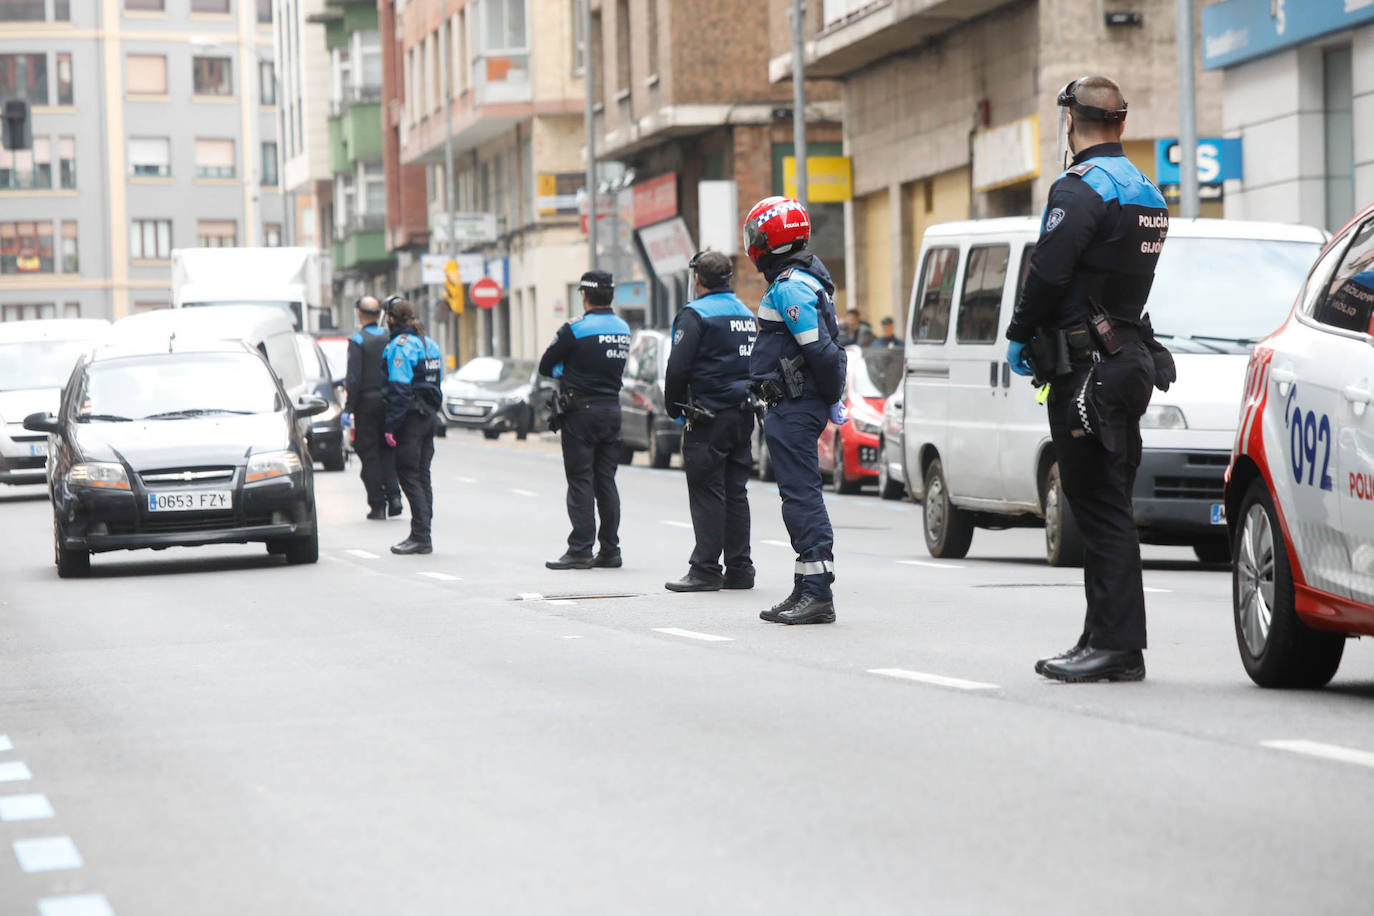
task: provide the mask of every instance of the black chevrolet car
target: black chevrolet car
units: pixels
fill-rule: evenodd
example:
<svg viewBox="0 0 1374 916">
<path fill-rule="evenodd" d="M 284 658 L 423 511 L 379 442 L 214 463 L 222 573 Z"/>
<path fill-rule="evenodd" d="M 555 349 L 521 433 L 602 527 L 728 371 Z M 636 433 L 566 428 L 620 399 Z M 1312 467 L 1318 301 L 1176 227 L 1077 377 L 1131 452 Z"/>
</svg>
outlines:
<svg viewBox="0 0 1374 916">
<path fill-rule="evenodd" d="M 59 576 L 66 578 L 88 573 L 91 553 L 125 549 L 258 542 L 293 564 L 317 562 L 318 548 L 312 467 L 302 421 L 328 409 L 325 400 L 308 394 L 293 404 L 261 353 L 239 342 L 179 340 L 174 336 L 142 343 L 99 346 L 78 361 L 55 414 L 39 413 L 26 417 L 25 428 L 49 433 L 48 482 L 54 513 L 54 554 Z"/>
</svg>

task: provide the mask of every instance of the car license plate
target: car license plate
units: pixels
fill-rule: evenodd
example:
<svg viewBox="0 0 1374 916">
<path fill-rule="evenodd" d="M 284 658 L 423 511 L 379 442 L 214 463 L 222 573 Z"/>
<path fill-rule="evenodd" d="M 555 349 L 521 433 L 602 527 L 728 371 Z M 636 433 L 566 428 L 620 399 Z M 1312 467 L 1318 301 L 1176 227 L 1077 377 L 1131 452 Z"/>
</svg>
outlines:
<svg viewBox="0 0 1374 916">
<path fill-rule="evenodd" d="M 30 457 L 39 457 L 47 455 L 47 442 L 36 442 L 28 444 L 28 453 Z"/>
<path fill-rule="evenodd" d="M 148 508 L 150 512 L 185 511 L 225 511 L 232 510 L 232 490 L 211 490 L 209 491 L 190 491 L 170 493 L 149 493 L 148 498 Z"/>
<path fill-rule="evenodd" d="M 486 408 L 477 406 L 452 406 L 450 409 L 455 416 L 474 417 L 478 417 L 483 416 L 486 412 Z"/>
<path fill-rule="evenodd" d="M 1210 523 L 1213 525 L 1226 525 L 1226 520 L 1225 508 L 1224 504 L 1212 504 L 1210 511 Z"/>
</svg>

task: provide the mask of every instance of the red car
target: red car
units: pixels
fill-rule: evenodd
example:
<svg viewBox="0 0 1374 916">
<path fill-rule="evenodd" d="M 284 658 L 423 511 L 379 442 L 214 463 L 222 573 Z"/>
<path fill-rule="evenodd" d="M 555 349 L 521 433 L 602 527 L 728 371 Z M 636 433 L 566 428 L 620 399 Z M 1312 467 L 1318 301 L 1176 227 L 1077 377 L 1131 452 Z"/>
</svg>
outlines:
<svg viewBox="0 0 1374 916">
<path fill-rule="evenodd" d="M 819 466 L 823 475 L 828 475 L 835 492 L 842 494 L 857 493 L 865 482 L 876 482 L 879 474 L 879 444 L 886 396 L 873 380 L 866 357 L 876 359 L 888 353 L 901 354 L 900 350 L 871 350 L 867 353 L 857 345 L 847 349 L 848 363 L 845 402 L 849 410 L 850 422 L 838 427 L 829 422 L 818 442 Z"/>
</svg>

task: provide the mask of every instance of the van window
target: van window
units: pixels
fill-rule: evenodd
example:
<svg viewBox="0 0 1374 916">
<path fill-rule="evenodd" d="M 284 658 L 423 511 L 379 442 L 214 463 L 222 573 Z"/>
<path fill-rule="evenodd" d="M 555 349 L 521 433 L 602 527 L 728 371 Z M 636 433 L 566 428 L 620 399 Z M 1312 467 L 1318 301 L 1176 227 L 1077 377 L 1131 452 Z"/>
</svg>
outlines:
<svg viewBox="0 0 1374 916">
<path fill-rule="evenodd" d="M 303 379 L 301 366 L 294 342 L 294 334 L 282 333 L 267 337 L 263 342 L 269 363 L 280 379 L 284 388 L 289 390 L 303 384 Z"/>
<path fill-rule="evenodd" d="M 1024 288 L 1029 271 L 1032 257 L 1035 249 L 1035 244 L 1031 243 L 1026 245 L 1023 251 L 1021 261 L 1019 267 L 1019 274 L 1015 297 L 1012 304 L 1019 303 L 1022 292 Z"/>
<path fill-rule="evenodd" d="M 1374 220 L 1370 220 L 1357 231 L 1327 289 L 1327 293 L 1315 306 L 1313 317 L 1321 323 L 1344 330 L 1367 334 L 1374 333 L 1374 325 L 1370 322 L 1374 314 Z"/>
<path fill-rule="evenodd" d="M 958 248 L 932 248 L 927 253 L 922 270 L 917 301 L 916 319 L 911 330 L 912 340 L 918 343 L 942 343 L 946 340 L 958 258 Z"/>
<path fill-rule="evenodd" d="M 1009 264 L 1010 248 L 1004 244 L 975 247 L 970 250 L 965 275 L 965 283 L 960 301 L 956 325 L 956 341 L 960 343 L 983 344 L 995 342 L 1002 298 Z"/>
</svg>

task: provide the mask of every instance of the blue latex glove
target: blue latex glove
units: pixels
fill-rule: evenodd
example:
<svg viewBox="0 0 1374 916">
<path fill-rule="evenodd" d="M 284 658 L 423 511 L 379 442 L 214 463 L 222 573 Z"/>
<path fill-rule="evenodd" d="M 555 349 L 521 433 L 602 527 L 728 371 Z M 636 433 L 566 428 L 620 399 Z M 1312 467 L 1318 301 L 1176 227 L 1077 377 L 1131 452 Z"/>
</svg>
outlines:
<svg viewBox="0 0 1374 916">
<path fill-rule="evenodd" d="M 842 401 L 833 405 L 830 409 L 830 420 L 837 426 L 842 426 L 849 421 L 849 413 L 847 407 Z"/>
<path fill-rule="evenodd" d="M 680 417 L 673 418 L 673 422 L 677 425 L 681 426 L 685 426 L 686 419 L 685 416 L 678 416 Z"/>
<path fill-rule="evenodd" d="M 353 418 L 351 413 L 345 411 L 341 415 L 341 424 L 343 429 L 350 429 L 353 424 Z"/>
<path fill-rule="evenodd" d="M 1034 374 L 1025 353 L 1028 344 L 1022 342 L 1012 341 L 1008 345 L 1006 357 L 1012 371 L 1021 376 L 1030 377 Z"/>
</svg>

